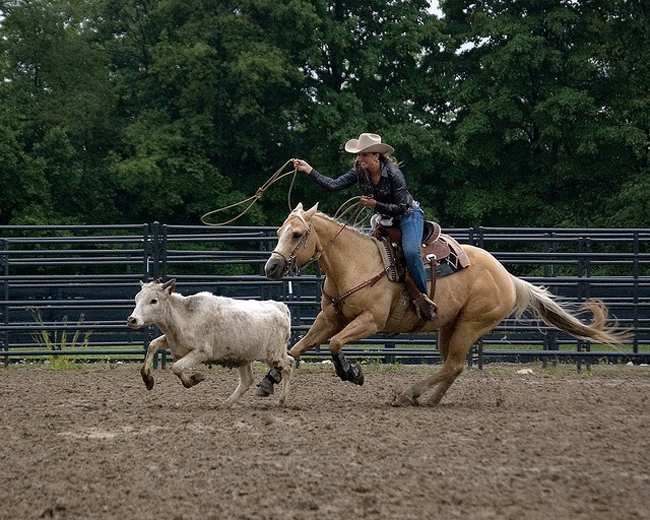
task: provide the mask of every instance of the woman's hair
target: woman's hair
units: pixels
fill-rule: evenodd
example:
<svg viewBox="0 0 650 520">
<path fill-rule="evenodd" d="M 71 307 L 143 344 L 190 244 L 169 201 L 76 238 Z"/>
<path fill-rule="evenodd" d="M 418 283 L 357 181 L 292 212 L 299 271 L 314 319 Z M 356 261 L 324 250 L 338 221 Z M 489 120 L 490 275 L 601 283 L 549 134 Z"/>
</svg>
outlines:
<svg viewBox="0 0 650 520">
<path fill-rule="evenodd" d="M 399 167 L 398 161 L 392 156 L 382 153 L 378 153 L 380 162 L 385 163 L 391 163 Z M 355 171 L 356 171 L 358 175 L 361 171 L 356 155 L 353 162 Z"/>
</svg>

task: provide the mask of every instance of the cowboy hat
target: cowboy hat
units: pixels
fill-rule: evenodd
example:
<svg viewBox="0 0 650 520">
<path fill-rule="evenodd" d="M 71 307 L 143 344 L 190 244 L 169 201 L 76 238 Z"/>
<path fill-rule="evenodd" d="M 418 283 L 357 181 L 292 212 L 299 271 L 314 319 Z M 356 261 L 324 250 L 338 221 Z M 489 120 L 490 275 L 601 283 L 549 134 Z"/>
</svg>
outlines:
<svg viewBox="0 0 650 520">
<path fill-rule="evenodd" d="M 381 142 L 381 136 L 371 133 L 361 133 L 358 139 L 351 139 L 346 142 L 345 147 L 345 151 L 355 154 L 360 153 L 375 153 L 390 154 L 395 150 L 389 145 Z"/>
</svg>

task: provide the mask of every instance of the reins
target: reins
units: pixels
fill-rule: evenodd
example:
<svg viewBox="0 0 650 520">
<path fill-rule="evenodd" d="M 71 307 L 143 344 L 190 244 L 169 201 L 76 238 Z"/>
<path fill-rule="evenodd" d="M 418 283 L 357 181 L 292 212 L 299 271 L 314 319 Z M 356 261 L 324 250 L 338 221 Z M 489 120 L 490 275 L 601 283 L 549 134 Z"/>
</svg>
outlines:
<svg viewBox="0 0 650 520">
<path fill-rule="evenodd" d="M 290 212 L 292 208 L 290 200 L 292 190 L 297 172 L 296 168 L 288 172 L 283 172 L 291 160 L 287 160 L 256 192 L 255 195 L 236 203 L 211 211 L 202 215 L 200 219 L 201 223 L 210 226 L 222 226 L 230 223 L 242 217 L 257 201 L 261 199 L 265 191 L 273 184 L 288 175 L 293 175 L 292 181 L 287 194 L 287 200 Z M 250 203 L 240 214 L 227 221 L 217 223 L 207 222 L 208 217 L 234 207 L 250 202 Z"/>
</svg>

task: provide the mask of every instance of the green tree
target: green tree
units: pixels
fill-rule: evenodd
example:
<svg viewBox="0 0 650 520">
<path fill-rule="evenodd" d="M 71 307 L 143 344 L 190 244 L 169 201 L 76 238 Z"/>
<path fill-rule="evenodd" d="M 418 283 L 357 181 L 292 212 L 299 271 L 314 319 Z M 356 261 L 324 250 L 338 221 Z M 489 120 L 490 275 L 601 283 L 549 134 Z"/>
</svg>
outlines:
<svg viewBox="0 0 650 520">
<path fill-rule="evenodd" d="M 101 31 L 104 46 L 111 52 L 124 119 L 131 118 L 120 147 L 114 151 L 112 168 L 137 217 L 196 223 L 201 213 L 250 196 L 279 165 L 280 149 L 290 133 L 286 112 L 300 94 L 296 84 L 300 78 L 288 49 L 281 47 L 283 29 L 292 20 L 304 18 L 300 3 L 281 5 L 271 2 L 249 2 L 179 1 L 149 2 L 136 0 L 129 2 L 106 2 Z M 264 215 L 259 211 L 251 215 L 253 222 L 264 223 Z"/>
<path fill-rule="evenodd" d="M 12 150 L 3 153 L 4 175 L 9 179 L 7 185 L 12 186 L 3 214 L 4 222 L 83 222 L 115 217 L 115 213 L 96 215 L 106 197 L 111 198 L 110 183 L 104 183 L 106 169 L 99 166 L 114 141 L 115 133 L 111 118 L 112 97 L 105 66 L 105 55 L 91 44 L 88 17 L 89 5 L 79 0 L 53 0 L 30 2 L 3 2 L 0 10 L 4 15 L 0 45 L 3 67 L 3 81 L 0 91 L 3 101 L 4 138 L 8 139 Z"/>
<path fill-rule="evenodd" d="M 353 158 L 343 152 L 342 145 L 348 139 L 366 131 L 379 133 L 396 148 L 396 153 L 408 178 L 409 187 L 429 209 L 436 207 L 438 196 L 432 178 L 440 164 L 448 160 L 446 130 L 440 115 L 445 104 L 445 88 L 449 79 L 447 63 L 449 57 L 439 48 L 443 37 L 441 21 L 427 11 L 428 2 L 340 1 L 313 1 L 317 22 L 312 32 L 312 41 L 301 68 L 304 72 L 303 96 L 295 122 L 297 155 L 302 156 L 327 175 L 341 174 L 351 166 Z M 321 206 L 326 211 L 334 211 L 342 201 L 358 193 L 328 194 L 313 189 L 306 193 L 308 203 L 323 199 Z"/>
<path fill-rule="evenodd" d="M 620 190 L 609 193 L 602 212 L 605 224 L 620 227 L 650 227 L 650 204 L 647 197 L 650 189 L 650 6 L 641 0 L 612 0 L 604 3 L 611 15 L 607 17 L 606 36 L 599 47 L 598 62 L 602 75 L 606 80 L 607 93 L 609 101 L 607 113 L 609 124 L 600 137 L 598 145 L 608 160 L 606 164 L 611 175 L 619 182 Z"/>
<path fill-rule="evenodd" d="M 641 0 L 510 0 L 442 0 L 443 20 L 429 14 L 427 1 L 398 2 L 349 0 L 185 0 L 0 0 L 0 126 L 0 222 L 130 222 L 160 220 L 170 223 L 198 223 L 201 214 L 251 196 L 289 157 L 304 157 L 325 174 L 336 175 L 348 169 L 353 159 L 341 149 L 344 141 L 364 131 L 376 131 L 395 147 L 410 187 L 427 212 L 448 227 L 471 225 L 588 225 L 647 226 L 648 157 L 650 145 L 648 6 Z M 288 179 L 272 188 L 242 223 L 276 224 L 285 216 Z M 330 213 L 355 192 L 327 194 L 299 175 L 291 202 L 320 203 Z"/>
<path fill-rule="evenodd" d="M 455 39 L 459 52 L 457 64 L 459 81 L 451 96 L 458 115 L 453 124 L 457 164 L 445 174 L 450 204 L 456 209 L 460 224 L 573 226 L 578 225 L 601 225 L 605 222 L 602 212 L 609 198 L 634 176 L 633 168 L 622 164 L 631 159 L 629 144 L 621 150 L 621 132 L 627 132 L 616 121 L 612 81 L 603 65 L 603 54 L 619 5 L 599 2 L 564 2 L 560 0 L 518 0 L 511 2 L 492 0 L 476 3 L 448 0 L 442 4 L 448 19 L 450 33 Z"/>
</svg>

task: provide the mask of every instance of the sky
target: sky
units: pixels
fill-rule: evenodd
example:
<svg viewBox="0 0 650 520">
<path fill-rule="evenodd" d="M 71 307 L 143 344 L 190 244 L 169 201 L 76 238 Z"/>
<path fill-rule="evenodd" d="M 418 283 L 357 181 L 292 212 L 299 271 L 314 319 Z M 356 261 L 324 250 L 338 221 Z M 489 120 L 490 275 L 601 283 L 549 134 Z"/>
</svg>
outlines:
<svg viewBox="0 0 650 520">
<path fill-rule="evenodd" d="M 438 0 L 428 0 L 430 5 L 430 8 L 431 12 L 435 13 L 438 17 L 442 17 L 442 12 L 439 7 L 439 3 Z"/>
</svg>

